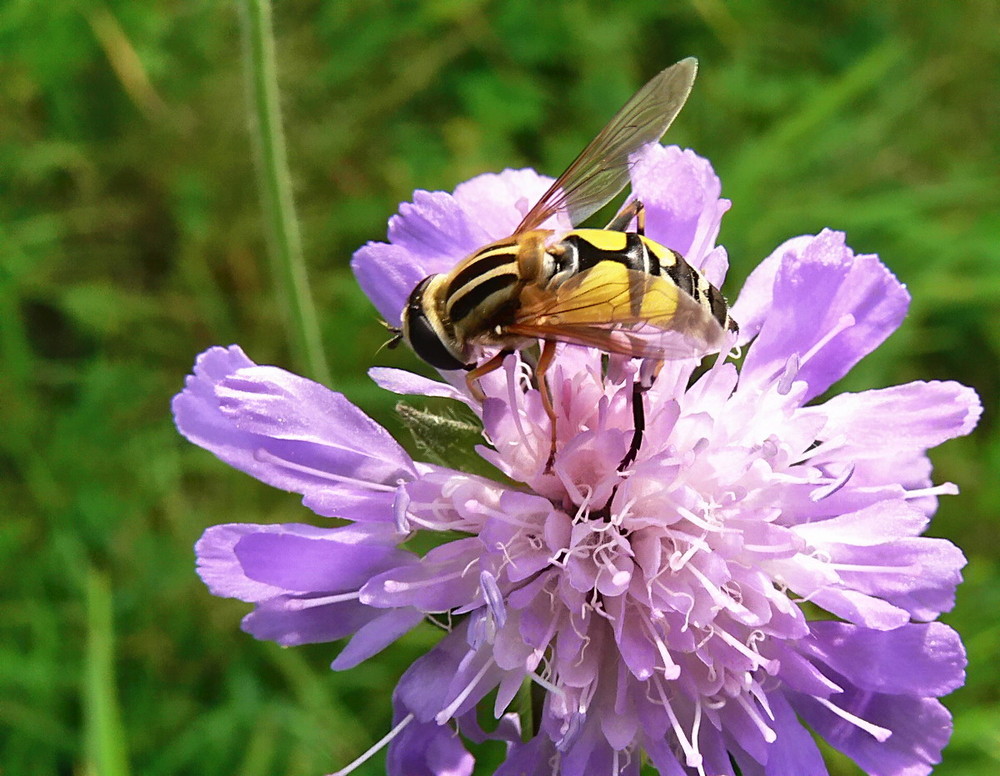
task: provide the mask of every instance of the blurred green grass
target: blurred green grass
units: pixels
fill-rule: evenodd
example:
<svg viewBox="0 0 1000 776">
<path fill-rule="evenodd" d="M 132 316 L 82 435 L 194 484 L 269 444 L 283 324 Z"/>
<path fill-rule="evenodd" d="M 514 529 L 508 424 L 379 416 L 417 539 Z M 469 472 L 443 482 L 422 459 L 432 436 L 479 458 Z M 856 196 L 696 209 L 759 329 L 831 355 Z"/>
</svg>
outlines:
<svg viewBox="0 0 1000 776">
<path fill-rule="evenodd" d="M 255 483 L 179 439 L 167 407 L 197 353 L 209 345 L 239 342 L 256 361 L 295 368 L 266 260 L 247 124 L 237 14 L 227 2 L 13 1 L 0 5 L 0 591 L 0 772 L 7 774 L 321 774 L 341 766 L 389 728 L 389 695 L 399 673 L 435 636 L 428 629 L 345 675 L 328 672 L 329 644 L 286 651 L 237 630 L 245 605 L 211 598 L 194 574 L 192 545 L 206 526 L 227 521 L 279 522 L 309 519 L 296 498 Z M 384 238 L 386 219 L 415 188 L 448 189 L 477 172 L 529 165 L 556 175 L 637 85 L 669 63 L 694 54 L 703 68 L 691 100 L 669 138 L 711 158 L 734 205 L 720 237 L 733 258 L 730 295 L 756 263 L 785 238 L 829 226 L 844 230 L 856 251 L 878 253 L 913 293 L 912 312 L 901 330 L 842 382 L 850 391 L 919 379 L 955 379 L 978 388 L 987 410 L 977 434 L 935 450 L 936 479 L 957 481 L 963 494 L 944 500 L 931 532 L 957 541 L 971 559 L 957 609 L 946 619 L 963 633 L 970 655 L 969 684 L 946 700 L 956 717 L 955 735 L 937 774 L 994 774 L 999 756 L 1000 551 L 995 540 L 1000 462 L 996 425 L 1000 379 L 1000 164 L 1000 11 L 993 0 L 942 3 L 761 0 L 604 4 L 465 1 L 329 3 L 280 3 L 275 17 L 285 123 L 307 260 L 335 387 L 394 430 L 393 399 L 364 376 L 385 336 L 348 270 L 350 253 L 367 240 Z M 410 353 L 379 353 L 379 363 L 416 367 Z M 850 763 L 834 757 L 835 774 L 857 773 Z M 358 773 L 379 773 L 378 757 Z"/>
</svg>

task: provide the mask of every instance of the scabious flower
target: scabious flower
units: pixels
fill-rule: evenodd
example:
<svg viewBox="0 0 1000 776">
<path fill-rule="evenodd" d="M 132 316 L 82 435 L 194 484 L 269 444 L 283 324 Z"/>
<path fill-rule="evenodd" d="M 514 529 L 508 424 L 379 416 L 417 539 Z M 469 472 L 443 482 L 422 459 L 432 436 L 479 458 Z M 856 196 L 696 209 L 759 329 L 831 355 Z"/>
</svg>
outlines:
<svg viewBox="0 0 1000 776">
<path fill-rule="evenodd" d="M 197 545 L 199 572 L 213 593 L 254 603 L 242 626 L 255 637 L 290 645 L 350 638 L 332 668 L 356 666 L 429 617 L 449 626 L 440 643 L 406 670 L 394 695 L 395 723 L 387 755 L 391 774 L 470 774 L 474 763 L 461 739 L 506 741 L 507 757 L 496 774 L 636 774 L 647 760 L 663 774 L 806 776 L 827 772 L 808 727 L 871 774 L 913 776 L 931 771 L 951 733 L 950 716 L 938 699 L 963 683 L 965 655 L 957 633 L 934 619 L 952 607 L 964 557 L 949 541 L 920 536 L 950 484 L 932 485 L 926 449 L 973 429 L 981 410 L 974 391 L 952 382 L 920 382 L 819 400 L 822 394 L 901 323 L 910 298 L 876 256 L 853 254 L 841 233 L 827 231 L 786 241 L 752 273 L 733 308 L 746 356 L 739 367 L 723 358 L 668 362 L 644 397 L 647 430 L 635 461 L 617 470 L 632 439 L 634 362 L 564 345 L 548 375 L 558 417 L 558 453 L 548 471 L 549 425 L 528 365 L 516 355 L 483 381 L 484 403 L 467 395 L 462 374 L 442 383 L 395 369 L 372 369 L 374 381 L 396 393 L 453 398 L 481 416 L 486 442 L 477 452 L 507 477 L 503 482 L 413 460 L 387 433 L 339 394 L 276 367 L 255 365 L 237 346 L 204 352 L 173 407 L 180 432 L 223 460 L 276 487 L 300 493 L 314 514 L 349 521 L 337 527 L 237 524 L 210 527 Z M 366 245 L 353 258 L 358 280 L 387 321 L 396 324 L 407 294 L 424 275 L 447 270 L 477 247 L 508 234 L 550 182 L 528 169 L 475 177 L 450 194 L 419 192 L 389 222 L 389 242 Z M 633 190 L 646 206 L 648 236 L 685 254 L 716 285 L 728 267 L 725 250 L 714 243 L 727 202 L 708 163 L 690 152 L 656 145 L 643 150 L 633 167 Z M 526 682 L 536 690 L 535 723 L 522 726 L 511 702 Z M 440 544 L 420 557 L 400 546 L 415 531 L 440 533 Z M 489 694 L 498 724 L 483 730 L 475 709 Z"/>
</svg>

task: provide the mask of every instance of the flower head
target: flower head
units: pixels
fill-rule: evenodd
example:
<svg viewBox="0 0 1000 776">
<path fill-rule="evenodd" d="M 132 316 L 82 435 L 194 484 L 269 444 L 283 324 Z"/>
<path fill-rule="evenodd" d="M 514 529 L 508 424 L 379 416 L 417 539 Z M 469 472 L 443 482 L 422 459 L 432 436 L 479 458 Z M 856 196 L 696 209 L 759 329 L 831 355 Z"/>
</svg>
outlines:
<svg viewBox="0 0 1000 776">
<path fill-rule="evenodd" d="M 933 486 L 926 449 L 973 429 L 981 409 L 973 391 L 953 383 L 917 383 L 814 401 L 900 324 L 910 299 L 876 256 L 854 255 L 840 233 L 826 231 L 784 243 L 752 273 L 733 308 L 747 352 L 741 368 L 721 357 L 700 368 L 693 360 L 669 361 L 643 396 L 646 431 L 634 461 L 619 469 L 633 436 L 635 385 L 643 364 L 563 345 L 548 376 L 557 414 L 558 451 L 549 470 L 549 424 L 528 364 L 515 354 L 483 381 L 482 405 L 466 393 L 463 380 L 450 385 L 392 369 L 372 369 L 375 382 L 396 393 L 451 397 L 478 412 L 488 443 L 477 450 L 515 485 L 413 460 L 384 431 L 340 395 L 275 367 L 256 366 L 236 346 L 204 352 L 173 408 L 181 433 L 235 466 L 277 487 L 299 492 L 314 513 L 351 521 L 343 527 L 229 525 L 210 528 L 198 545 L 199 571 L 213 592 L 255 604 L 243 627 L 254 635 L 288 645 L 353 637 L 332 664 L 337 669 L 355 666 L 428 617 L 448 618 L 448 635 L 403 674 L 394 697 L 397 723 L 388 756 L 390 774 L 469 774 L 473 764 L 459 737 L 506 740 L 509 755 L 497 773 L 637 774 L 644 757 L 665 774 L 758 774 L 821 774 L 827 771 L 805 724 L 872 774 L 928 773 L 950 735 L 950 716 L 937 699 L 963 683 L 964 653 L 956 632 L 933 620 L 952 605 L 964 557 L 949 541 L 920 537 L 948 484 Z M 478 176 L 449 194 L 420 192 L 389 223 L 389 243 L 368 244 L 354 255 L 355 274 L 383 316 L 394 324 L 410 289 L 425 275 L 446 270 L 475 248 L 508 234 L 549 181 L 528 170 Z M 714 243 L 727 202 L 708 163 L 689 151 L 652 146 L 635 163 L 632 188 L 647 207 L 647 236 L 680 251 L 716 285 L 726 273 L 726 253 Z M 511 703 L 527 681 L 542 691 L 537 727 L 522 730 Z M 438 532 L 442 543 L 420 557 L 398 546 L 415 531 Z M 476 706 L 492 691 L 497 728 L 485 732 L 476 721 Z"/>
</svg>

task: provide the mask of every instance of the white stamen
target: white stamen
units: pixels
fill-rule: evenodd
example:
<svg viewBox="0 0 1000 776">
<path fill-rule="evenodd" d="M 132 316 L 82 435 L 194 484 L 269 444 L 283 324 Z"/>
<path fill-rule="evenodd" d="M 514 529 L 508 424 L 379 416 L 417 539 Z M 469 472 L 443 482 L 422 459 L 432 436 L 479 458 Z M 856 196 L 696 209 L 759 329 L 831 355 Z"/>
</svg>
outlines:
<svg viewBox="0 0 1000 776">
<path fill-rule="evenodd" d="M 452 702 L 435 716 L 435 721 L 440 725 L 445 724 L 454 714 L 461 705 L 468 697 L 482 678 L 483 678 L 491 666 L 492 661 L 488 660 L 476 674 L 473 678 Z"/>
<path fill-rule="evenodd" d="M 318 606 L 339 603 L 344 601 L 357 600 L 360 595 L 360 591 L 356 590 L 351 592 L 319 597 L 291 599 L 286 602 L 286 607 L 290 610 L 299 611 L 309 609 Z"/>
<path fill-rule="evenodd" d="M 522 424 L 522 416 L 524 411 L 519 400 L 518 402 L 520 391 L 517 390 L 519 381 L 516 373 L 521 362 L 518 356 L 514 366 L 507 370 L 507 378 L 508 406 L 513 410 L 511 414 L 518 436 L 523 444 L 530 449 L 531 447 L 531 441 L 526 433 Z"/>
<path fill-rule="evenodd" d="M 842 474 L 841 474 L 831 482 L 816 489 L 810 493 L 809 497 L 812 502 L 816 503 L 832 495 L 844 487 L 854 474 L 856 468 L 854 463 L 850 463 Z"/>
<path fill-rule="evenodd" d="M 383 590 L 388 593 L 399 593 L 437 585 L 453 579 L 457 579 L 463 576 L 464 571 L 458 571 L 426 579 L 409 582 L 394 580 L 387 580 L 383 582 Z"/>
<path fill-rule="evenodd" d="M 368 490 L 383 492 L 394 492 L 397 486 L 332 473 L 292 462 L 271 453 L 263 448 L 259 448 L 254 451 L 254 459 L 260 461 L 277 465 L 285 469 L 313 476 L 319 479 L 334 482 L 345 482 L 359 485 Z"/>
<path fill-rule="evenodd" d="M 763 657 L 727 631 L 723 628 L 715 629 L 715 635 L 731 646 L 750 660 L 754 669 L 764 666 L 772 661 Z"/>
<path fill-rule="evenodd" d="M 467 522 L 461 519 L 449 522 L 444 521 L 440 522 L 431 521 L 417 515 L 411 510 L 406 516 L 406 522 L 415 524 L 433 531 L 467 531 L 469 526 Z"/>
<path fill-rule="evenodd" d="M 723 609 L 734 612 L 746 611 L 746 609 L 738 604 L 729 596 L 707 578 L 695 565 L 688 566 L 688 571 L 695 576 L 702 585 L 712 599 L 718 609 Z"/>
<path fill-rule="evenodd" d="M 869 722 L 837 706 L 827 699 L 814 696 L 815 700 L 838 716 L 853 724 L 873 737 L 880 743 L 884 742 L 892 735 L 892 731 Z"/>
<path fill-rule="evenodd" d="M 924 567 L 919 564 L 912 564 L 900 566 L 896 565 L 864 565 L 840 563 L 830 563 L 828 567 L 838 571 L 843 571 L 855 573 L 875 573 L 880 574 L 891 573 L 909 576 L 916 578 L 924 571 Z"/>
<path fill-rule="evenodd" d="M 959 491 L 958 486 L 951 482 L 947 482 L 937 486 L 921 489 L 910 490 L 905 493 L 904 498 L 909 499 L 923 498 L 928 496 L 949 495 L 958 495 Z"/>
<path fill-rule="evenodd" d="M 717 532 L 721 527 L 717 521 L 712 521 L 698 515 L 685 507 L 677 505 L 676 509 L 679 514 L 695 525 L 709 532 Z"/>
<path fill-rule="evenodd" d="M 762 735 L 765 741 L 770 744 L 777 740 L 777 735 L 775 731 L 768 726 L 760 715 L 758 711 L 744 694 L 740 693 L 735 697 Z"/>
<path fill-rule="evenodd" d="M 484 611 L 480 610 L 471 615 L 469 622 L 467 633 L 467 642 L 473 651 L 478 651 L 481 646 L 489 641 L 490 635 L 488 632 L 488 617 Z"/>
<path fill-rule="evenodd" d="M 697 768 L 700 776 L 704 776 L 704 771 L 702 767 L 703 757 L 697 749 L 697 742 L 698 728 L 700 724 L 700 703 L 696 702 L 695 720 L 691 739 L 688 739 L 667 698 L 661 682 L 657 680 L 653 683 L 659 695 L 663 707 L 667 715 L 678 742 L 684 754 L 685 763 L 688 767 Z"/>
<path fill-rule="evenodd" d="M 692 743 L 696 746 L 700 735 L 700 726 L 702 718 L 702 706 L 700 698 L 695 698 L 695 708 L 694 719 L 692 724 L 691 739 Z M 705 776 L 701 761 L 701 756 L 699 752 L 698 756 L 699 760 L 697 766 L 700 776 Z"/>
<path fill-rule="evenodd" d="M 845 330 L 855 325 L 855 317 L 849 313 L 842 316 L 831 330 L 812 347 L 801 359 L 801 364 L 804 365 L 810 360 L 834 338 Z"/>
<path fill-rule="evenodd" d="M 412 712 L 405 717 L 381 739 L 377 742 L 368 750 L 344 768 L 327 776 L 346 776 L 377 753 L 402 731 L 415 718 Z"/>
<path fill-rule="evenodd" d="M 557 695 L 561 698 L 565 698 L 565 691 L 561 688 L 536 673 L 533 672 L 528 674 L 528 678 L 549 692 L 553 694 Z"/>
<path fill-rule="evenodd" d="M 489 570 L 482 570 L 480 577 L 480 584 L 484 598 L 497 627 L 501 628 L 505 625 L 507 614 L 502 594 L 500 590 L 495 576 Z"/>
<path fill-rule="evenodd" d="M 678 678 L 680 674 L 680 669 L 672 659 L 668 648 L 657 629 L 649 619 L 644 617 L 642 623 L 652 638 L 663 663 L 663 674 L 665 679 L 670 680 Z"/>
<path fill-rule="evenodd" d="M 393 509 L 395 522 L 398 533 L 403 534 L 409 533 L 411 529 L 407 517 L 407 510 L 410 504 L 410 497 L 406 490 L 403 482 L 399 481 L 397 485 L 396 494 L 393 503 Z"/>
<path fill-rule="evenodd" d="M 776 389 L 777 393 L 783 396 L 788 394 L 800 369 L 800 362 L 798 353 L 792 353 L 786 361 L 783 372 L 778 382 Z"/>
</svg>

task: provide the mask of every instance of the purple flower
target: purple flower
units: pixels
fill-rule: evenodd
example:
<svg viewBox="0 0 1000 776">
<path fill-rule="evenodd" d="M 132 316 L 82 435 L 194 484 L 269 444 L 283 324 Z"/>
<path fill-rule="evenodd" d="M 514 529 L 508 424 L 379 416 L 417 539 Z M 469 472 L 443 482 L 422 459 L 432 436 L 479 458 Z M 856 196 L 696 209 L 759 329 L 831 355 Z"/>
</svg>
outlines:
<svg viewBox="0 0 1000 776">
<path fill-rule="evenodd" d="M 452 386 L 393 369 L 372 369 L 375 382 L 397 393 L 453 397 L 480 414 L 488 443 L 477 450 L 516 486 L 413 460 L 382 429 L 340 395 L 280 369 L 254 365 L 237 346 L 204 352 L 173 406 L 178 427 L 190 440 L 265 482 L 300 493 L 314 513 L 351 520 L 346 527 L 228 525 L 209 528 L 197 546 L 199 572 L 214 593 L 254 603 L 243 625 L 250 634 L 287 645 L 352 637 L 332 666 L 348 668 L 373 655 L 428 616 L 450 624 L 445 638 L 403 674 L 394 696 L 395 724 L 387 760 L 390 774 L 470 774 L 473 763 L 461 740 L 500 739 L 509 747 L 499 774 L 637 774 L 645 757 L 663 774 L 826 774 L 819 751 L 804 723 L 871 774 L 913 776 L 930 772 L 951 732 L 950 715 L 937 699 L 963 684 L 965 657 L 957 633 L 934 619 L 952 607 L 964 557 L 948 540 L 921 537 L 941 495 L 957 492 L 953 484 L 933 485 L 926 449 L 973 430 L 981 410 L 974 391 L 952 382 L 921 382 L 814 401 L 902 322 L 910 297 L 874 255 L 855 255 L 838 232 L 826 231 L 784 243 L 752 273 L 733 308 L 746 354 L 741 368 L 720 358 L 700 374 L 691 360 L 668 362 L 645 397 L 647 429 L 635 463 L 617 471 L 632 438 L 632 386 L 639 364 L 578 347 L 562 346 L 548 375 L 558 417 L 558 453 L 548 472 L 549 426 L 528 365 L 515 355 L 482 383 L 487 398 L 481 406 L 466 394 L 461 376 Z M 549 181 L 526 169 L 476 177 L 449 194 L 420 192 L 389 223 L 389 243 L 370 243 L 355 254 L 354 272 L 382 315 L 393 324 L 413 284 L 510 231 Z M 725 275 L 727 255 L 715 242 L 727 203 L 709 163 L 690 152 L 652 145 L 635 164 L 632 189 L 647 207 L 647 235 L 681 251 L 717 285 Z M 542 691 L 538 729 L 521 730 L 512 702 L 526 681 Z M 415 531 L 441 532 L 441 543 L 420 558 L 398 546 Z M 492 692 L 496 729 L 480 729 L 475 708 Z"/>
</svg>

